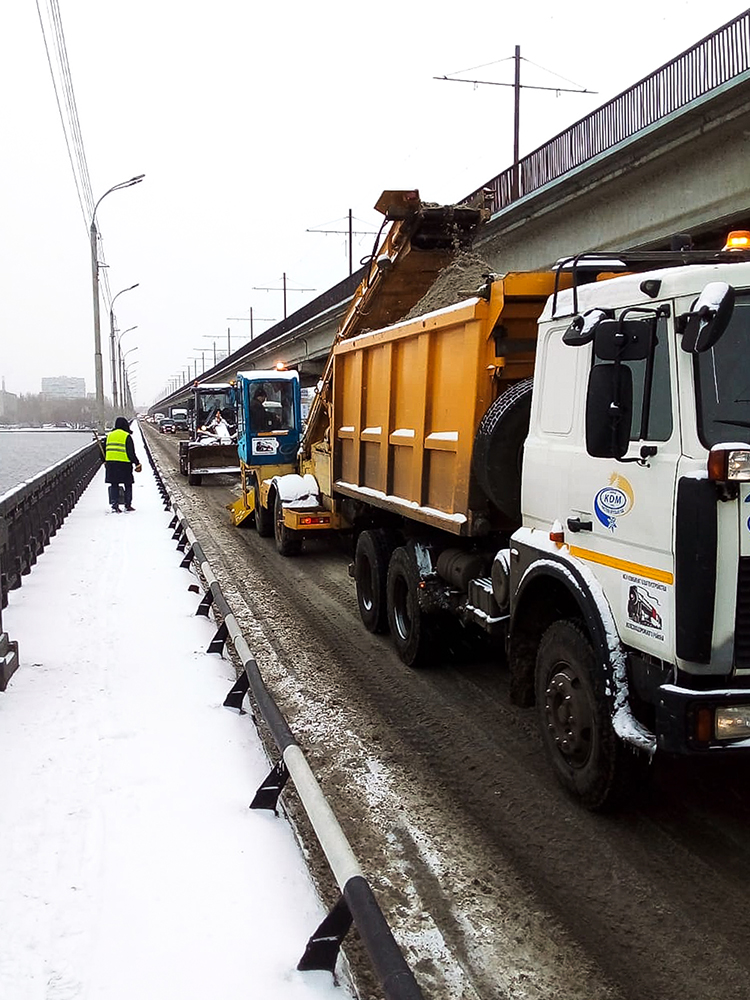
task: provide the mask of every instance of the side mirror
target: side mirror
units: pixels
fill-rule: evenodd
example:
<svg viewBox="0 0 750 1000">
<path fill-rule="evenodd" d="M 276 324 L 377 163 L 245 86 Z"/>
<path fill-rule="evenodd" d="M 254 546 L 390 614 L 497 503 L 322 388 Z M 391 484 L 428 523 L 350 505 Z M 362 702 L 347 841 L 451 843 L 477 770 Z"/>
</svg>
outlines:
<svg viewBox="0 0 750 1000">
<path fill-rule="evenodd" d="M 683 351 L 697 354 L 705 352 L 716 344 L 726 329 L 733 313 L 735 298 L 735 292 L 733 287 L 724 282 L 711 282 L 706 285 L 690 311 L 677 317 L 677 328 L 682 334 L 681 346 Z"/>
<path fill-rule="evenodd" d="M 599 364 L 590 369 L 586 405 L 586 445 L 588 454 L 594 457 L 621 459 L 626 453 L 629 446 L 632 415 L 633 385 L 631 368 L 618 364 Z"/>
<path fill-rule="evenodd" d="M 647 318 L 628 320 L 603 320 L 598 324 L 595 334 L 595 352 L 597 357 L 604 361 L 634 361 L 643 360 L 649 357 L 652 347 L 655 325 L 653 316 Z"/>
<path fill-rule="evenodd" d="M 582 315 L 576 315 L 563 336 L 563 343 L 568 346 L 577 347 L 584 346 L 592 341 L 599 323 L 604 319 L 611 318 L 612 313 L 601 309 L 595 308 Z"/>
</svg>

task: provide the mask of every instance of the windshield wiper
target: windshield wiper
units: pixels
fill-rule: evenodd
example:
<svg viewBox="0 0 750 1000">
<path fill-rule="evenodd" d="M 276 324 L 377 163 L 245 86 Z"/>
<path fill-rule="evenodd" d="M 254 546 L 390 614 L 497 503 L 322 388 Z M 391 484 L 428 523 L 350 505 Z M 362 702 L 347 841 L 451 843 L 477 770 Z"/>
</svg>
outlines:
<svg viewBox="0 0 750 1000">
<path fill-rule="evenodd" d="M 750 427 L 750 420 L 729 419 L 725 419 L 715 418 L 714 422 L 717 423 L 737 426 L 746 427 Z"/>
</svg>

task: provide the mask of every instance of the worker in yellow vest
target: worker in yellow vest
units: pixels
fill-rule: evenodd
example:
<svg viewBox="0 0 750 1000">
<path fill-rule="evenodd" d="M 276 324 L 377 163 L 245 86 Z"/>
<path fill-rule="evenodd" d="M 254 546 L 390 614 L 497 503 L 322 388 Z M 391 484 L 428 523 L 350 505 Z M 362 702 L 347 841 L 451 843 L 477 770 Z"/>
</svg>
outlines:
<svg viewBox="0 0 750 1000">
<path fill-rule="evenodd" d="M 120 485 L 124 486 L 124 509 L 131 512 L 135 509 L 132 505 L 133 471 L 140 472 L 142 467 L 136 454 L 128 420 L 123 417 L 117 417 L 114 428 L 106 437 L 105 461 L 106 473 L 105 480 L 108 484 L 110 505 L 113 512 L 120 513 Z"/>
</svg>

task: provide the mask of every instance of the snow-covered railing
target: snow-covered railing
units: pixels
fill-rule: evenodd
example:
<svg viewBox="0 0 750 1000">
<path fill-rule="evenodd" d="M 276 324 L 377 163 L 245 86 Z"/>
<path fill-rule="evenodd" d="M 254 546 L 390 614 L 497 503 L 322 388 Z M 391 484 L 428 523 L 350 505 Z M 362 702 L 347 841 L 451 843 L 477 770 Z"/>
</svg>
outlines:
<svg viewBox="0 0 750 1000">
<path fill-rule="evenodd" d="M 250 691 L 281 755 L 257 791 L 250 808 L 276 811 L 279 797 L 287 782 L 291 778 L 341 892 L 338 900 L 309 940 L 297 967 L 300 971 L 323 970 L 333 973 L 342 943 L 352 924 L 356 926 L 387 1000 L 424 1000 L 421 990 L 398 945 L 341 827 L 288 724 L 265 684 L 256 660 L 245 639 L 198 540 L 177 505 L 170 504 L 168 492 L 144 436 L 144 445 L 166 508 L 175 510 L 169 525 L 182 556 L 181 567 L 197 567 L 206 587 L 195 614 L 208 616 L 212 607 L 220 623 L 207 651 L 221 654 L 230 641 L 243 667 L 223 705 L 242 714 L 244 700 Z"/>
<path fill-rule="evenodd" d="M 0 691 L 4 691 L 10 677 L 17 665 L 17 647 L 9 642 L 2 629 L 2 609 L 8 605 L 8 592 L 18 588 L 76 503 L 101 465 L 103 458 L 102 445 L 97 440 L 83 447 L 67 458 L 0 496 Z"/>
</svg>

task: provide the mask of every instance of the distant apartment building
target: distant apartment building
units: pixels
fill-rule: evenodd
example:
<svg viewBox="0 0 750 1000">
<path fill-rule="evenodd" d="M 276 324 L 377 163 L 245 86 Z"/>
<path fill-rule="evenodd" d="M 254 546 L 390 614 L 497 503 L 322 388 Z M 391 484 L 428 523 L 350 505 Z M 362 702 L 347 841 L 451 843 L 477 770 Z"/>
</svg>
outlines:
<svg viewBox="0 0 750 1000">
<path fill-rule="evenodd" d="M 47 399 L 86 399 L 85 379 L 81 378 L 62 376 L 46 377 L 41 379 L 41 395 Z"/>
<path fill-rule="evenodd" d="M 2 382 L 2 387 L 0 390 L 0 420 L 7 422 L 15 420 L 17 416 L 18 402 L 18 396 L 5 390 L 5 380 L 3 377 Z"/>
</svg>

